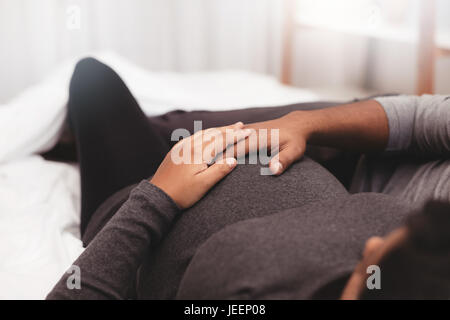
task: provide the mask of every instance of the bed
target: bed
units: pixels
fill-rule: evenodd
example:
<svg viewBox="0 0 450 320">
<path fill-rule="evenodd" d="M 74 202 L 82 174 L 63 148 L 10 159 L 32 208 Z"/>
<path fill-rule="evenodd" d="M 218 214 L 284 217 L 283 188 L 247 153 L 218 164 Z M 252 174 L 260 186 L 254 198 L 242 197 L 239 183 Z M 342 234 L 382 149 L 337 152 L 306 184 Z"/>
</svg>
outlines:
<svg viewBox="0 0 450 320">
<path fill-rule="evenodd" d="M 83 250 L 78 231 L 80 204 L 80 184 L 77 165 L 45 161 L 39 154 L 52 148 L 58 140 L 65 120 L 69 79 L 78 58 L 61 65 L 45 80 L 26 90 L 6 104 L 0 105 L 0 237 L 0 299 L 43 299 L 63 273 Z M 150 72 L 140 68 L 114 53 L 100 53 L 92 55 L 113 67 L 128 85 L 147 115 L 156 115 L 175 109 L 229 110 L 245 107 L 284 105 L 298 102 L 317 101 L 320 97 L 312 92 L 282 85 L 273 77 L 243 71 L 231 70 L 212 72 L 182 74 L 169 72 Z"/>
</svg>

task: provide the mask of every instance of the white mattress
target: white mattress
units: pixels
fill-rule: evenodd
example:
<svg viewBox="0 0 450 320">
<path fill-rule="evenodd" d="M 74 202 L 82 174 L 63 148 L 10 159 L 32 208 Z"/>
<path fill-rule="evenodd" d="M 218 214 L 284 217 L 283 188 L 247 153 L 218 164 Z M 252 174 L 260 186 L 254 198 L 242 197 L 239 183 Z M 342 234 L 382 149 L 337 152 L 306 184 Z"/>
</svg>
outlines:
<svg viewBox="0 0 450 320">
<path fill-rule="evenodd" d="M 58 139 L 65 116 L 68 84 L 76 59 L 66 63 L 56 70 L 44 81 L 28 89 L 8 103 L 0 106 L 0 295 L 0 299 L 43 299 L 62 274 L 83 250 L 78 231 L 80 203 L 80 186 L 77 166 L 46 161 L 36 154 L 52 147 Z M 122 77 L 148 115 L 160 114 L 175 109 L 223 110 L 259 106 L 269 106 L 317 100 L 317 96 L 309 91 L 282 86 L 272 77 L 241 71 L 226 71 L 183 74 L 144 71 L 115 54 L 105 53 L 94 56 L 113 67 Z"/>
</svg>

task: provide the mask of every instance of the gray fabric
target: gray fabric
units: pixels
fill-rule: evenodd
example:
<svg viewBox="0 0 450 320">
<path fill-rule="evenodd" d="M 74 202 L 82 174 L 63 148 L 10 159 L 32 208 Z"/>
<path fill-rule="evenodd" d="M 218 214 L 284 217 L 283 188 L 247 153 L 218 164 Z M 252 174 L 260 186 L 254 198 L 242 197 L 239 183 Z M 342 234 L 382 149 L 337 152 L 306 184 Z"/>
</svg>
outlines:
<svg viewBox="0 0 450 320">
<path fill-rule="evenodd" d="M 307 157 L 302 160 L 295 164 L 279 177 L 269 176 L 260 176 L 260 165 L 239 165 L 201 200 L 194 206 L 181 214 L 169 232 L 152 255 L 148 256 L 140 270 L 138 277 L 138 297 L 142 299 L 174 299 L 184 273 L 197 248 L 202 244 L 212 235 L 227 226 L 243 220 L 271 215 L 287 209 L 298 207 L 314 202 L 336 199 L 349 194 L 334 176 L 321 166 Z M 290 255 L 286 250 L 285 254 Z"/>
<path fill-rule="evenodd" d="M 395 196 L 404 203 L 410 203 L 416 207 L 428 199 L 440 199 L 449 200 L 450 194 L 449 174 L 450 170 L 449 161 L 444 159 L 450 154 L 450 100 L 443 96 L 426 96 L 420 97 L 400 96 L 398 97 L 385 97 L 376 99 L 383 107 L 388 117 L 390 133 L 387 152 L 381 155 L 363 158 L 351 188 L 352 192 L 377 192 Z M 212 207 L 214 212 L 223 205 L 214 201 L 227 195 L 215 193 L 200 210 L 193 210 L 195 215 L 188 215 L 177 224 L 152 259 L 147 260 L 144 266 L 139 289 L 145 298 L 172 298 L 179 278 L 193 254 L 194 246 L 187 250 L 180 250 L 177 244 L 182 242 L 197 243 L 207 238 L 212 233 L 191 232 L 197 217 L 210 213 Z M 230 199 L 241 205 L 246 202 L 265 203 L 266 197 L 261 193 L 254 198 L 250 195 L 243 198 L 230 193 Z M 222 226 L 215 213 L 210 216 L 213 226 L 207 226 L 207 230 L 218 231 Z M 294 203 L 300 199 L 287 197 L 275 203 L 275 209 L 279 211 L 284 210 L 278 203 Z M 241 218 L 249 218 L 246 211 L 234 210 Z M 260 188 L 261 182 L 253 180 L 254 186 Z M 296 203 L 295 207 L 301 207 L 305 203 Z M 365 211 L 361 210 L 356 212 L 365 215 Z M 294 176 L 292 169 L 287 175 Z M 365 229 L 362 224 L 355 227 Z M 236 189 L 240 191 L 245 190 L 245 187 Z M 320 177 L 325 183 L 328 179 Z M 390 222 L 382 219 L 380 223 Z M 269 207 L 275 202 L 269 201 Z M 324 218 L 322 222 L 331 222 Z M 303 235 L 296 235 L 301 240 Z M 369 237 L 375 234 L 365 234 Z M 298 187 L 295 182 L 291 185 Z M 160 281 L 161 275 L 164 281 Z"/>
<path fill-rule="evenodd" d="M 129 289 L 133 282 L 139 264 L 147 258 L 137 274 L 137 298 L 175 298 L 181 280 L 188 265 L 198 248 L 202 244 L 212 235 L 225 227 L 246 219 L 274 215 L 280 211 L 316 202 L 331 201 L 344 197 L 348 197 L 348 193 L 335 177 L 314 161 L 306 158 L 291 167 L 285 174 L 279 177 L 269 176 L 260 176 L 260 165 L 249 165 L 239 166 L 210 191 L 207 195 L 193 207 L 179 215 L 168 233 L 168 227 L 178 211 L 174 203 L 159 189 L 144 181 L 132 191 L 129 198 L 114 216 L 88 246 L 85 251 L 74 264 L 80 266 L 82 273 L 82 290 L 68 290 L 66 286 L 68 275 L 64 275 L 49 295 L 48 299 L 79 299 L 130 298 Z M 115 207 L 125 199 L 119 199 L 124 194 L 118 193 L 107 201 L 102 207 L 106 209 Z M 155 247 L 162 237 L 162 242 Z"/>
<path fill-rule="evenodd" d="M 138 268 L 149 249 L 155 246 L 166 232 L 179 210 L 176 205 L 165 193 L 155 186 L 144 180 L 132 191 L 128 199 L 104 228 L 100 232 L 76 261 L 72 264 L 79 267 L 81 271 L 81 289 L 68 289 L 67 284 L 70 274 L 66 273 L 55 286 L 46 299 L 121 299 L 128 298 L 129 289 L 133 282 Z"/>
<path fill-rule="evenodd" d="M 403 153 L 410 153 L 425 158 L 450 157 L 450 100 L 448 96 L 438 95 L 425 95 L 423 96 L 408 96 L 382 97 L 374 99 L 383 106 L 388 118 L 390 132 L 388 145 L 386 151 L 399 151 Z"/>
<path fill-rule="evenodd" d="M 375 235 L 383 235 L 400 226 L 410 209 L 390 196 L 378 194 L 359 194 L 336 199 L 316 202 L 297 208 L 286 210 L 277 214 L 248 220 L 234 224 L 221 230 L 208 239 L 198 250 L 187 269 L 177 295 L 177 299 L 308 299 L 314 296 L 320 288 L 341 277 L 348 277 L 360 260 L 364 245 L 368 238 Z"/>
<path fill-rule="evenodd" d="M 428 200 L 436 199 L 450 202 L 450 97 L 437 95 L 433 96 L 427 95 L 421 97 L 413 96 L 406 96 L 375 98 L 383 107 L 388 117 L 390 134 L 387 150 L 384 154 L 373 156 L 364 156 L 359 165 L 350 189 L 351 193 L 366 192 L 374 192 L 392 195 L 405 201 L 419 205 Z"/>
<path fill-rule="evenodd" d="M 182 214 L 173 222 L 178 210 L 172 200 L 160 190 L 145 181 L 132 191 L 130 197 L 95 238 L 75 263 L 82 268 L 82 290 L 68 290 L 66 286 L 67 275 L 63 276 L 48 298 L 125 298 L 143 258 L 145 259 L 137 275 L 137 298 L 174 298 L 178 294 L 178 298 L 309 298 L 326 283 L 349 273 L 357 262 L 366 239 L 374 235 L 383 235 L 399 225 L 410 209 L 429 199 L 449 200 L 450 152 L 450 100 L 443 96 L 395 97 L 378 99 L 388 115 L 390 133 L 388 151 L 382 155 L 363 158 L 351 187 L 352 192 L 379 192 L 387 195 L 366 194 L 350 196 L 342 185 L 324 168 L 307 158 L 295 164 L 280 177 L 259 176 L 259 166 L 251 165 L 239 166 L 193 207 Z M 126 200 L 126 195 L 111 198 L 102 208 L 115 208 Z M 111 216 L 115 212 L 107 212 L 104 216 Z"/>
<path fill-rule="evenodd" d="M 103 228 L 121 207 L 124 203 L 129 197 L 131 191 L 139 185 L 135 184 L 124 188 L 115 193 L 106 200 L 95 212 L 86 228 L 84 235 L 82 236 L 83 246 L 86 247 L 95 237 Z"/>
</svg>

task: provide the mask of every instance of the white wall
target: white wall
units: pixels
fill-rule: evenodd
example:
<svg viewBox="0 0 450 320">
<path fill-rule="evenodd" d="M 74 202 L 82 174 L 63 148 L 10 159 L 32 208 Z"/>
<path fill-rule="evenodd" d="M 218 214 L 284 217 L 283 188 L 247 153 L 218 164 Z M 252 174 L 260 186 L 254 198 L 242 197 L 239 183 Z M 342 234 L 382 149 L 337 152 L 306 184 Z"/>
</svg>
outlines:
<svg viewBox="0 0 450 320">
<path fill-rule="evenodd" d="M 368 40 L 350 36 L 319 31 L 303 30 L 299 30 L 296 34 L 295 38 L 293 82 L 297 85 L 302 86 L 310 86 L 314 87 L 323 86 L 360 86 L 364 85 L 368 61 Z"/>
<path fill-rule="evenodd" d="M 415 93 L 418 64 L 417 45 L 407 41 L 400 42 L 391 40 L 371 39 L 358 36 L 307 28 L 297 28 L 295 35 L 294 84 L 301 86 L 320 86 L 331 87 L 335 86 L 362 87 L 378 93 L 396 92 L 403 93 Z M 450 57 L 437 59 L 436 72 L 436 93 L 450 94 Z M 437 30 L 450 36 L 450 0 L 437 0 Z M 406 4 L 411 11 L 407 14 L 407 23 L 413 32 L 417 32 L 419 16 L 420 2 L 429 0 L 409 0 Z M 337 0 L 336 4 L 344 0 Z"/>
</svg>

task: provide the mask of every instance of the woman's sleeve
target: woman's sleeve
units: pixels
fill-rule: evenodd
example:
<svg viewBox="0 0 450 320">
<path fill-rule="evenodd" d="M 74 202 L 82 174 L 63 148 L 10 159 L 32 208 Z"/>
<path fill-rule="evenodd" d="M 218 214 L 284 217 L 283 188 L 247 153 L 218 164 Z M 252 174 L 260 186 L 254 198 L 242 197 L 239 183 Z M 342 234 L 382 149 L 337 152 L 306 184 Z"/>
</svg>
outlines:
<svg viewBox="0 0 450 320">
<path fill-rule="evenodd" d="M 450 97 L 441 95 L 426 95 L 422 96 L 405 96 L 383 97 L 375 99 L 381 104 L 385 111 L 389 122 L 389 136 L 388 145 L 386 151 L 403 152 L 410 153 L 420 157 L 429 158 L 446 158 L 450 156 Z"/>
<path fill-rule="evenodd" d="M 150 252 L 166 233 L 179 210 L 177 206 L 168 195 L 145 179 L 131 192 L 129 198 L 113 217 L 98 234 L 72 266 L 73 274 L 65 273 L 47 297 L 47 299 L 126 299 L 128 291 L 136 275 L 137 270 L 146 254 Z M 80 288 L 76 286 L 76 270 L 79 270 Z"/>
</svg>

